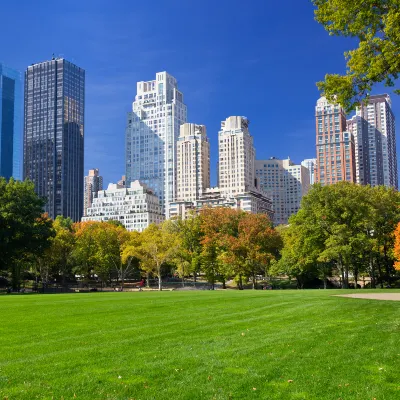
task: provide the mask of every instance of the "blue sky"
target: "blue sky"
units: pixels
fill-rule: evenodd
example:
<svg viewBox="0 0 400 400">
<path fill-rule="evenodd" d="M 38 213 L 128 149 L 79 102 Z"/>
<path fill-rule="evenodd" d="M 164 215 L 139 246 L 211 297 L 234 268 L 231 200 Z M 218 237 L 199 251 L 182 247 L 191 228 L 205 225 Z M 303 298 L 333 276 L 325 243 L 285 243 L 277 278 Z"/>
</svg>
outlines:
<svg viewBox="0 0 400 400">
<path fill-rule="evenodd" d="M 308 0 L 288 0 L 284 2 L 260 0 L 241 1 L 237 0 L 157 0 L 147 1 L 103 0 L 56 2 L 55 1 L 24 1 L 4 2 L 2 10 L 0 61 L 23 72 L 28 65 L 50 59 L 53 53 L 75 63 L 86 70 L 85 170 L 99 167 L 106 183 L 118 180 L 124 172 L 124 147 L 125 119 L 135 95 L 137 81 L 154 79 L 156 72 L 166 70 L 177 78 L 188 108 L 188 121 L 206 125 L 211 142 L 212 183 L 216 184 L 215 167 L 217 159 L 217 133 L 220 127 L 220 121 L 231 115 L 245 115 L 251 120 L 250 129 L 254 139 L 258 159 L 289 156 L 296 162 L 315 156 L 315 136 L 314 107 L 319 94 L 314 82 L 323 79 L 325 73 L 343 73 L 346 67 L 342 52 L 356 46 L 355 42 L 349 39 L 329 36 L 314 20 L 312 3 Z M 400 116 L 400 97 L 392 95 L 395 116 Z M 392 92 L 386 88 L 377 88 L 374 93 Z"/>
</svg>

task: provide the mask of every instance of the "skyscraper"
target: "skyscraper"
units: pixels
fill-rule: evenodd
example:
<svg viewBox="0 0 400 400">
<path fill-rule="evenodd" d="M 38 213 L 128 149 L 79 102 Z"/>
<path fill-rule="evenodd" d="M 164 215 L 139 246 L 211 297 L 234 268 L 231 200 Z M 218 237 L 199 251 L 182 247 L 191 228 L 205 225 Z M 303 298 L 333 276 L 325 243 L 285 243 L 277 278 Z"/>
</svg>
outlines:
<svg viewBox="0 0 400 400">
<path fill-rule="evenodd" d="M 301 199 L 308 192 L 310 184 L 310 174 L 309 169 L 302 165 L 295 165 L 289 158 L 285 160 L 280 160 L 273 157 L 268 160 L 256 160 L 256 175 L 261 189 L 265 192 L 266 196 L 272 200 L 272 207 L 274 212 L 273 219 L 275 225 L 283 224 L 287 224 L 290 216 L 297 213 L 300 208 Z"/>
<path fill-rule="evenodd" d="M 231 195 L 235 195 L 256 189 L 255 174 L 255 150 L 253 144 L 253 139 L 249 131 L 249 121 L 246 117 L 232 116 L 221 122 L 221 129 L 219 132 L 219 166 L 218 170 L 219 176 L 219 187 L 222 193 Z"/>
<path fill-rule="evenodd" d="M 28 178 L 34 182 L 37 194 L 47 199 L 45 210 L 52 219 L 61 214 L 78 222 L 83 214 L 83 189 L 84 173 L 83 169 L 84 155 L 84 109 L 85 87 L 85 71 L 79 67 L 62 58 L 54 58 L 50 60 L 29 66 L 25 73 L 24 141 L 24 178 Z"/>
<path fill-rule="evenodd" d="M 398 188 L 398 180 L 397 159 L 395 129 L 395 118 L 391 106 L 391 99 L 387 93 L 382 95 L 371 95 L 367 103 L 363 104 L 356 112 L 356 116 L 359 117 L 359 135 L 364 138 L 361 154 L 364 160 L 364 165 L 366 177 L 366 182 L 373 186 L 380 185 L 384 185 L 390 187 Z"/>
<path fill-rule="evenodd" d="M 315 176 L 316 160 L 315 158 L 311 159 L 306 159 L 301 162 L 301 165 L 305 167 L 309 170 L 310 180 L 310 185 L 314 184 L 315 180 Z"/>
<path fill-rule="evenodd" d="M 168 216 L 168 206 L 176 197 L 176 145 L 180 132 L 180 125 L 187 121 L 187 111 L 186 106 L 183 102 L 183 95 L 178 89 L 177 80 L 166 72 L 158 72 L 155 80 L 137 83 L 137 94 L 133 103 L 133 111 L 128 113 L 126 133 L 126 172 L 127 186 L 131 181 L 139 180 L 147 185 L 160 199 L 164 211 Z"/>
<path fill-rule="evenodd" d="M 99 175 L 99 169 L 91 169 L 88 174 L 85 178 L 84 183 L 84 216 L 87 216 L 87 209 L 92 206 L 93 200 L 97 196 L 97 192 L 103 189 L 103 177 Z"/>
<path fill-rule="evenodd" d="M 0 63 L 0 176 L 8 179 L 13 176 L 16 179 L 22 179 L 22 118 L 21 101 L 21 74 L 13 69 L 7 67 Z"/>
<path fill-rule="evenodd" d="M 346 117 L 343 109 L 340 105 L 328 103 L 325 97 L 321 97 L 317 102 L 316 107 L 316 135 L 317 167 L 315 170 L 315 181 L 324 185 L 331 184 L 342 181 L 356 182 L 355 155 L 354 136 L 346 130 Z"/>
<path fill-rule="evenodd" d="M 198 125 L 190 123 L 186 123 L 180 126 L 180 135 L 177 144 L 177 201 L 193 201 L 198 200 L 205 190 L 210 187 L 210 147 L 206 132 L 206 127 L 203 125 Z"/>
<path fill-rule="evenodd" d="M 377 135 L 377 131 L 371 132 L 371 140 L 373 136 L 370 150 L 368 138 L 368 129 L 366 120 L 359 115 L 355 115 L 351 119 L 347 120 L 347 130 L 354 136 L 355 150 L 356 183 L 363 185 L 372 184 L 370 172 L 370 156 L 369 158 L 370 151 L 375 153 L 375 161 L 382 167 L 382 159 L 381 146 L 376 144 L 381 141 Z M 374 184 L 383 184 L 383 176 L 376 176 L 374 180 Z"/>
</svg>

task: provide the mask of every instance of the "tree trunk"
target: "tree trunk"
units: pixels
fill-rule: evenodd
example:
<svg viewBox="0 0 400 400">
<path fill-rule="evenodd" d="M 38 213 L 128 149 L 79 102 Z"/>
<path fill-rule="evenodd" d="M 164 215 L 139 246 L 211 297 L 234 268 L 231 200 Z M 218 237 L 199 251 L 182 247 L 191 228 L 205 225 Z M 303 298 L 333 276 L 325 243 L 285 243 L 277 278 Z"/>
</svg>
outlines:
<svg viewBox="0 0 400 400">
<path fill-rule="evenodd" d="M 158 268 L 158 287 L 159 291 L 162 291 L 162 287 L 161 274 L 161 268 L 162 267 Z"/>
<path fill-rule="evenodd" d="M 327 278 L 325 274 L 323 280 L 324 285 L 324 289 L 327 289 Z"/>
<path fill-rule="evenodd" d="M 358 271 L 356 267 L 354 270 L 354 288 L 357 289 L 358 289 Z"/>
<path fill-rule="evenodd" d="M 384 249 L 384 254 L 385 264 L 386 268 L 387 282 L 390 287 L 391 284 L 391 280 L 392 266 L 390 262 L 389 258 L 387 255 L 387 249 L 386 244 L 385 242 Z"/>
<path fill-rule="evenodd" d="M 382 271 L 380 263 L 378 261 L 377 265 L 378 265 L 379 281 L 380 287 L 383 289 L 384 286 L 383 283 Z"/>
<path fill-rule="evenodd" d="M 146 287 L 149 288 L 150 288 L 149 281 L 149 272 L 146 272 Z"/>
<path fill-rule="evenodd" d="M 239 290 L 243 290 L 242 276 L 240 273 L 239 277 L 238 286 Z"/>
<path fill-rule="evenodd" d="M 254 272 L 252 275 L 252 289 L 255 290 L 256 288 L 256 276 Z"/>
<path fill-rule="evenodd" d="M 226 282 L 224 277 L 222 280 L 222 288 L 225 289 L 226 289 Z"/>
<path fill-rule="evenodd" d="M 373 259 L 371 254 L 370 256 L 370 272 L 371 284 L 371 288 L 375 288 L 376 287 L 375 278 L 375 273 Z"/>
<path fill-rule="evenodd" d="M 346 281 L 346 279 L 343 265 L 342 261 L 342 257 L 343 256 L 339 255 L 338 264 L 340 272 L 341 270 L 342 284 L 342 289 L 347 289 L 348 287 L 348 281 Z"/>
</svg>

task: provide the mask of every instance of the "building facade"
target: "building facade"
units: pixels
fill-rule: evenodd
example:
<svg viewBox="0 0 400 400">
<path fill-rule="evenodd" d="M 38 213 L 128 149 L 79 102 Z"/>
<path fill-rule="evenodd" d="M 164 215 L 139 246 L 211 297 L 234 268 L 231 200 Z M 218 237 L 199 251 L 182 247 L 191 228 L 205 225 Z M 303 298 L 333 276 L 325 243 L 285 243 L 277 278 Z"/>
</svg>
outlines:
<svg viewBox="0 0 400 400">
<path fill-rule="evenodd" d="M 382 185 L 398 189 L 398 175 L 396 146 L 395 125 L 395 118 L 391 106 L 391 99 L 388 94 L 381 95 L 371 95 L 366 103 L 356 110 L 356 117 L 359 122 L 361 131 L 360 135 L 363 137 L 363 146 L 360 156 L 363 156 L 364 165 L 360 161 L 360 170 L 363 166 L 366 182 L 373 186 Z"/>
<path fill-rule="evenodd" d="M 256 189 L 255 176 L 255 151 L 253 143 L 253 139 L 249 131 L 249 121 L 246 117 L 232 116 L 221 122 L 221 129 L 218 136 L 219 144 L 219 159 L 218 164 L 219 184 L 219 188 L 223 194 L 236 196 L 238 194 L 247 192 Z"/>
<path fill-rule="evenodd" d="M 210 146 L 206 131 L 205 125 L 198 125 L 190 123 L 185 123 L 180 126 L 180 135 L 177 142 L 177 180 L 176 201 L 194 201 L 200 198 L 205 190 L 210 187 Z"/>
<path fill-rule="evenodd" d="M 92 204 L 94 198 L 97 197 L 97 192 L 103 190 L 103 177 L 99 175 L 99 169 L 91 169 L 85 177 L 84 184 L 84 216 L 88 215 L 87 214 L 87 210 Z"/>
<path fill-rule="evenodd" d="M 310 159 L 306 159 L 301 162 L 301 165 L 308 169 L 310 174 L 310 185 L 311 185 L 315 183 L 315 175 L 316 161 L 318 161 L 314 158 Z"/>
<path fill-rule="evenodd" d="M 71 218 L 75 221 L 79 221 L 83 214 L 84 152 L 84 119 L 85 97 L 85 71 L 81 68 L 62 58 L 53 58 L 52 60 L 32 65 L 28 67 L 25 73 L 24 110 L 24 165 L 23 176 L 33 181 L 36 193 L 47 199 L 45 210 L 51 218 L 61 215 Z"/>
<path fill-rule="evenodd" d="M 170 204 L 170 217 L 176 216 L 185 219 L 191 212 L 198 212 L 205 207 L 227 207 L 241 210 L 252 213 L 264 213 L 269 215 L 271 219 L 273 214 L 271 200 L 258 188 L 255 175 L 255 151 L 252 138 L 248 129 L 249 121 L 244 117 L 232 116 L 221 122 L 221 129 L 219 133 L 219 147 L 218 176 L 219 187 L 205 188 L 202 183 L 201 190 L 191 191 L 191 197 L 183 198 Z M 191 177 L 192 182 L 196 181 L 196 176 L 201 170 L 195 162 L 184 161 L 188 169 L 186 175 Z M 181 185 L 190 188 L 197 187 L 193 185 L 188 186 L 189 179 Z M 208 146 L 204 145 L 204 155 L 209 151 Z M 204 157 L 206 164 L 209 169 L 209 159 Z M 209 177 L 204 173 L 204 177 L 209 183 Z M 185 154 L 190 154 L 188 149 Z"/>
<path fill-rule="evenodd" d="M 338 105 L 328 103 L 325 97 L 321 97 L 317 102 L 316 109 L 316 139 L 317 167 L 315 170 L 315 181 L 324 185 L 334 184 L 340 181 L 356 182 L 355 151 L 354 137 L 351 133 L 347 131 L 346 118 L 343 108 Z"/>
<path fill-rule="evenodd" d="M 265 193 L 267 197 L 271 199 L 273 212 L 274 212 L 273 219 L 275 225 L 283 224 L 287 224 L 290 216 L 297 213 L 300 208 L 301 199 L 308 191 L 310 187 L 310 173 L 308 169 L 302 165 L 296 165 L 290 159 L 282 160 L 272 158 L 268 160 L 256 160 L 256 176 L 261 188 Z"/>
<path fill-rule="evenodd" d="M 121 188 L 116 184 L 109 184 L 108 189 L 99 191 L 97 197 L 93 199 L 92 206 L 87 209 L 87 216 L 83 217 L 81 221 L 106 221 L 115 220 L 121 222 L 128 231 L 142 231 L 152 223 L 161 223 L 165 218 L 163 214 L 159 199 L 148 186 L 137 181 L 133 181 L 128 188 Z"/>
<path fill-rule="evenodd" d="M 369 136 L 368 131 L 367 122 L 360 115 L 356 115 L 347 121 L 347 130 L 354 136 L 355 152 L 356 182 L 357 183 L 363 185 L 372 184 L 370 172 L 370 156 L 369 158 L 370 150 L 373 152 L 373 147 L 375 148 L 375 160 L 380 166 L 382 163 L 381 152 L 377 151 L 381 146 L 376 146 L 381 139 L 377 136 L 377 131 L 371 132 L 371 138 L 374 137 L 373 144 L 370 149 L 368 137 Z M 383 182 L 383 177 L 381 176 L 375 178 L 375 184 L 379 184 L 376 182 Z"/>
<path fill-rule="evenodd" d="M 23 158 L 22 147 L 22 112 L 21 107 L 22 101 L 21 74 L 18 72 L 0 63 L 0 177 L 5 177 L 7 180 L 12 177 L 19 180 L 22 180 L 22 162 Z"/>
<path fill-rule="evenodd" d="M 176 197 L 176 164 L 177 160 L 176 145 L 180 132 L 180 125 L 187 121 L 187 110 L 183 100 L 183 94 L 178 90 L 177 81 L 174 77 L 165 72 L 156 73 L 155 80 L 137 83 L 137 94 L 133 103 L 132 110 L 127 116 L 126 141 L 126 176 L 127 184 L 135 180 L 140 180 L 153 190 L 159 198 L 164 211 L 168 214 L 168 206 Z"/>
</svg>

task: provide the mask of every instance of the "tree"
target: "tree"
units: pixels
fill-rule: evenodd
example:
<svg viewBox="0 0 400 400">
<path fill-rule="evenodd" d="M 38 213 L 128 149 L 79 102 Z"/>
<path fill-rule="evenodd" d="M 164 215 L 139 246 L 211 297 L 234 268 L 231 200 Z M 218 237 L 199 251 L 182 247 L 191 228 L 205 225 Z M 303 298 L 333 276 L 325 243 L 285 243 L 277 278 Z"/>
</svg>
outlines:
<svg viewBox="0 0 400 400">
<path fill-rule="evenodd" d="M 111 275 L 114 270 L 120 270 L 121 266 L 121 257 L 122 249 L 125 243 L 129 239 L 129 235 L 125 228 L 118 224 L 103 222 L 95 222 L 89 221 L 81 223 L 76 226 L 76 235 L 77 239 L 76 243 L 75 256 L 82 266 L 82 274 L 89 277 L 95 273 L 104 282 L 111 281 Z"/>
<path fill-rule="evenodd" d="M 19 289 L 21 272 L 25 268 L 23 264 L 28 258 L 41 255 L 50 244 L 49 240 L 54 234 L 52 227 L 52 221 L 43 212 L 45 201 L 35 194 L 33 182 L 27 181 L 24 182 L 16 181 L 12 178 L 7 182 L 4 178 L 0 178 L 0 269 L 11 271 L 13 289 Z"/>
<path fill-rule="evenodd" d="M 142 243 L 139 250 L 142 268 L 148 273 L 154 273 L 158 279 L 158 285 L 160 292 L 162 289 L 162 269 L 166 262 L 172 259 L 177 252 L 179 243 L 177 235 L 168 228 L 168 222 L 160 225 L 152 224 L 147 227 L 141 234 Z"/>
<path fill-rule="evenodd" d="M 312 0 L 316 7 L 315 14 L 316 20 L 323 25 L 330 35 L 336 35 L 357 38 L 359 42 L 359 47 L 344 54 L 347 60 L 347 75 L 327 74 L 324 81 L 317 84 L 318 88 L 322 91 L 330 102 L 340 104 L 348 111 L 354 109 L 370 92 L 374 84 L 381 82 L 390 87 L 394 86 L 400 72 L 400 56 L 399 52 L 400 44 L 400 0 L 366 0 L 361 2 L 352 0 Z M 395 93 L 400 94 L 400 90 L 396 89 Z"/>
<path fill-rule="evenodd" d="M 202 269 L 206 274 L 208 280 L 211 284 L 213 289 L 216 279 L 220 280 L 225 288 L 225 283 L 233 274 L 239 276 L 239 288 L 242 288 L 241 279 L 243 275 L 241 270 L 242 266 L 238 261 L 228 250 L 231 245 L 230 241 L 238 237 L 238 228 L 239 222 L 244 213 L 243 211 L 220 207 L 215 208 L 205 208 L 201 210 L 200 217 L 200 224 L 202 235 Z"/>
<path fill-rule="evenodd" d="M 179 219 L 175 221 L 176 232 L 179 236 L 180 242 L 179 251 L 176 258 L 177 271 L 179 276 L 182 277 L 182 281 L 184 281 L 184 276 L 193 273 L 194 281 L 196 281 L 197 274 L 199 273 L 201 265 L 201 255 L 202 249 L 201 242 L 203 237 L 201 229 L 201 220 L 199 216 L 195 214 L 191 214 L 186 220 Z"/>
<path fill-rule="evenodd" d="M 246 274 L 251 277 L 253 289 L 256 289 L 256 275 L 261 274 L 265 271 L 267 265 L 277 257 L 282 246 L 282 241 L 279 233 L 273 227 L 267 215 L 261 214 L 249 214 L 245 213 L 239 222 L 238 229 L 238 238 L 232 242 L 232 252 L 239 250 L 240 257 L 243 257 L 243 261 L 245 266 Z"/>
<path fill-rule="evenodd" d="M 128 232 L 128 237 L 122 246 L 122 251 L 121 256 L 120 263 L 115 266 L 118 276 L 118 278 L 121 282 L 123 288 L 124 285 L 124 281 L 129 275 L 133 273 L 134 269 L 138 266 L 140 254 L 139 251 L 141 243 L 141 235 L 138 231 Z"/>
<path fill-rule="evenodd" d="M 397 226 L 395 231 L 394 234 L 395 241 L 394 246 L 394 250 L 393 250 L 395 258 L 396 258 L 395 267 L 396 270 L 400 271 L 400 222 Z"/>
<path fill-rule="evenodd" d="M 49 264 L 56 273 L 62 277 L 62 284 L 65 285 L 66 277 L 72 272 L 72 256 L 75 244 L 75 238 L 72 230 L 73 222 L 70 218 L 66 218 L 58 215 L 53 223 L 53 227 L 55 231 L 55 235 L 51 240 L 51 244 L 45 254 L 46 259 L 42 261 L 46 264 Z"/>
</svg>

